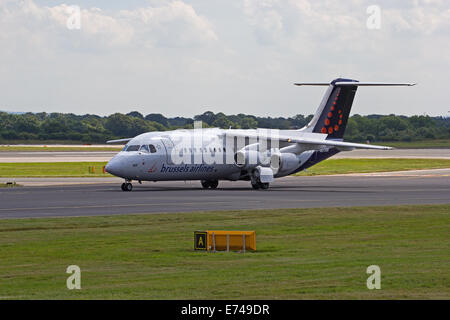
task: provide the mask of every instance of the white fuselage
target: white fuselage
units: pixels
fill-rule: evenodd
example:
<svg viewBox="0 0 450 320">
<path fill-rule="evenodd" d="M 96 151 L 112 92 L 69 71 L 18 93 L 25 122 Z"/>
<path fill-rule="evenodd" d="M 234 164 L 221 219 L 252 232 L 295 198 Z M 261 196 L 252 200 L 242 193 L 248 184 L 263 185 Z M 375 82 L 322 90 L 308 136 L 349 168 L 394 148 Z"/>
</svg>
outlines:
<svg viewBox="0 0 450 320">
<path fill-rule="evenodd" d="M 214 128 L 198 130 L 178 130 L 162 132 L 151 132 L 142 134 L 130 140 L 122 151 L 112 158 L 106 166 L 106 171 L 127 180 L 153 181 L 176 180 L 249 180 L 252 169 L 258 166 L 270 167 L 270 159 L 273 153 L 282 153 L 284 158 L 288 158 L 289 163 L 272 174 L 275 178 L 288 175 L 296 171 L 307 161 L 311 158 L 316 150 L 327 152 L 330 148 L 316 147 L 300 147 L 296 144 L 282 142 L 276 146 L 270 145 L 261 148 L 261 141 L 252 141 L 252 138 L 245 138 L 241 139 L 229 138 L 235 132 L 253 135 L 258 130 L 225 130 Z M 246 166 L 240 166 L 236 164 L 235 154 L 240 150 L 251 150 L 254 145 L 258 145 L 259 152 L 265 155 L 267 161 L 263 163 L 257 159 L 253 163 Z M 300 137 L 305 136 L 323 140 L 327 135 L 302 132 L 298 130 L 281 130 L 281 132 Z"/>
</svg>

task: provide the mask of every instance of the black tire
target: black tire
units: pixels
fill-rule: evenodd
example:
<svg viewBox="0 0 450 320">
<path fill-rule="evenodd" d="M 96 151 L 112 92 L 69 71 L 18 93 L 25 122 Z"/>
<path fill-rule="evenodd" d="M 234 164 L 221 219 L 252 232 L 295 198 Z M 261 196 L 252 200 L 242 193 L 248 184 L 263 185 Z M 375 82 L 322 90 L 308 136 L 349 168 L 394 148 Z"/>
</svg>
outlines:
<svg viewBox="0 0 450 320">
<path fill-rule="evenodd" d="M 210 185 L 209 181 L 203 180 L 201 180 L 201 184 L 204 189 L 208 189 L 210 186 Z"/>
<path fill-rule="evenodd" d="M 126 191 L 125 186 L 127 184 L 123 183 L 122 183 L 121 187 L 122 191 Z"/>
<path fill-rule="evenodd" d="M 218 187 L 219 181 L 217 180 L 213 181 L 210 181 L 210 188 L 212 189 L 216 189 Z"/>
<path fill-rule="evenodd" d="M 126 191 L 130 191 L 128 192 L 132 191 L 133 187 L 131 183 L 126 183 L 125 187 Z"/>
<path fill-rule="evenodd" d="M 267 190 L 269 187 L 269 183 L 260 183 L 260 188 L 264 190 Z"/>
<path fill-rule="evenodd" d="M 253 189 L 258 190 L 260 188 L 260 184 L 258 183 L 253 183 L 251 184 Z"/>
</svg>

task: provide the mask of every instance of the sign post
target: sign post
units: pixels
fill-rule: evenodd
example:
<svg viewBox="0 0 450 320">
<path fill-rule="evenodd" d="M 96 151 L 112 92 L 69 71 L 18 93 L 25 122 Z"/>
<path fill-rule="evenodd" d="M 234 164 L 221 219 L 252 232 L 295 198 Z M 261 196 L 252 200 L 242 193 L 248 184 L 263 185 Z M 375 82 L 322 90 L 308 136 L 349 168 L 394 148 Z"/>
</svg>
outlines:
<svg viewBox="0 0 450 320">
<path fill-rule="evenodd" d="M 194 249 L 197 250 L 207 250 L 207 232 L 200 231 L 196 231 L 195 233 L 194 231 Z"/>
</svg>

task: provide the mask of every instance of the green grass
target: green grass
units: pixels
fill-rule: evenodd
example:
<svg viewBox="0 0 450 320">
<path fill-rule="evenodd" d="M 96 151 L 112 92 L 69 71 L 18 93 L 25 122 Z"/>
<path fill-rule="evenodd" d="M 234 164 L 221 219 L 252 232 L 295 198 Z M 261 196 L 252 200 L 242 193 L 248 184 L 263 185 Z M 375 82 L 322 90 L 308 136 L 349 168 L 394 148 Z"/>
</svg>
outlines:
<svg viewBox="0 0 450 320">
<path fill-rule="evenodd" d="M 389 146 L 402 149 L 410 149 L 433 148 L 450 148 L 450 139 L 434 139 L 432 140 L 415 141 L 409 142 L 375 142 L 372 144 Z"/>
<path fill-rule="evenodd" d="M 21 139 L 0 139 L 0 144 L 5 145 L 61 145 L 72 145 L 76 146 L 83 145 L 101 144 L 106 143 L 106 141 L 102 141 L 92 142 L 76 140 L 66 140 L 50 139 L 48 140 L 30 139 L 25 140 Z"/>
<path fill-rule="evenodd" d="M 328 159 L 304 172 L 299 173 L 298 175 L 317 175 L 374 172 L 399 171 L 404 170 L 425 169 L 450 168 L 450 160 L 444 159 Z M 111 177 L 111 175 L 102 173 L 102 168 L 107 162 L 56 162 L 52 163 L 0 163 L 0 177 L 92 177 L 107 176 Z M 89 167 L 95 167 L 95 173 L 89 173 Z"/>
<path fill-rule="evenodd" d="M 102 173 L 102 167 L 106 165 L 106 162 L 55 162 L 53 163 L 0 163 L 0 177 L 99 177 L 101 176 L 112 177 L 109 173 Z M 89 167 L 95 167 L 95 173 L 89 173 Z"/>
<path fill-rule="evenodd" d="M 450 168 L 450 160 L 446 159 L 400 159 L 394 158 L 392 159 L 332 159 L 326 160 L 310 168 L 305 172 L 298 173 L 297 175 L 323 175 L 338 174 L 357 173 L 380 172 L 411 170 L 427 169 Z"/>
<path fill-rule="evenodd" d="M 52 146 L 0 146 L 0 152 L 58 152 L 62 151 L 67 152 L 74 152 L 78 151 L 89 152 L 97 152 L 101 151 L 112 152 L 118 152 L 123 148 L 111 147 L 93 147 L 85 146 L 87 147 L 79 146 L 64 146 L 60 147 Z"/>
<path fill-rule="evenodd" d="M 95 217 L 2 220 L 0 225 L 0 298 L 9 299 L 257 299 L 450 299 L 450 205 L 371 207 L 267 210 Z M 234 252 L 209 253 L 193 251 L 193 231 L 208 230 L 256 230 L 257 252 L 243 254 Z M 78 265 L 81 269 L 81 290 L 67 290 L 65 269 L 70 265 Z M 377 264 L 381 269 L 381 290 L 367 290 L 366 285 L 366 267 Z"/>
<path fill-rule="evenodd" d="M 22 186 L 20 185 L 15 182 L 10 182 L 12 183 L 7 184 L 9 183 L 0 183 L 0 188 L 10 188 Z"/>
</svg>

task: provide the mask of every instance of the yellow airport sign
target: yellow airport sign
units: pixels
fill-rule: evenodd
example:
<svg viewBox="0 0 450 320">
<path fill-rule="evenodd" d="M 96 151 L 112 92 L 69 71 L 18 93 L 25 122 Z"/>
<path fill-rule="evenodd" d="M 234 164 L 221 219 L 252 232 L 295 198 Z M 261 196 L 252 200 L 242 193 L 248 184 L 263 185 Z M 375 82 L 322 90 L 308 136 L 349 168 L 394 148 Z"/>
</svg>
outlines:
<svg viewBox="0 0 450 320">
<path fill-rule="evenodd" d="M 201 231 L 197 231 L 195 232 L 194 233 L 194 249 L 197 250 L 207 250 L 207 232 Z"/>
<path fill-rule="evenodd" d="M 255 231 L 229 231 L 210 230 L 202 232 L 198 231 L 194 232 L 194 250 L 205 250 L 214 252 L 217 251 L 240 251 L 244 252 L 248 250 L 256 251 L 256 235 Z"/>
</svg>

